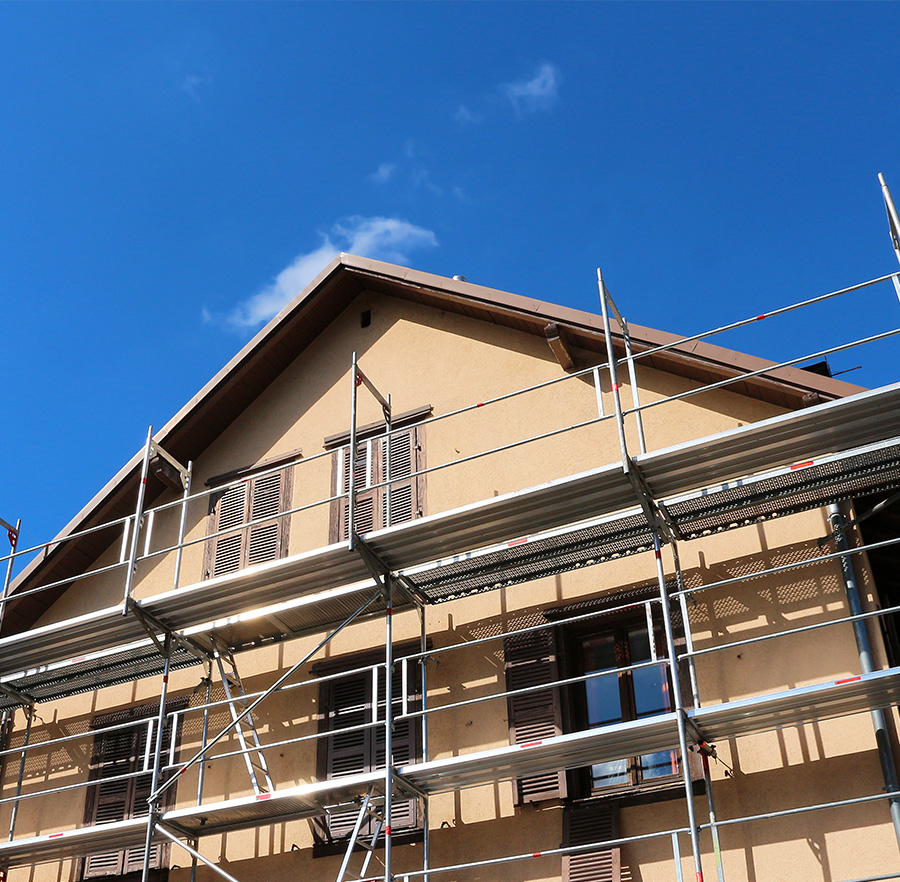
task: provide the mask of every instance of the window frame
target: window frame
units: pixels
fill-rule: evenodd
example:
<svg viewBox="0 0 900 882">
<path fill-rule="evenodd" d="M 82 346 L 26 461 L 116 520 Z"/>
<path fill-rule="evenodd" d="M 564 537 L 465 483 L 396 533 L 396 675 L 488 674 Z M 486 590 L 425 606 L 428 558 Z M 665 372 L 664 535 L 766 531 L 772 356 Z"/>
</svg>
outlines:
<svg viewBox="0 0 900 882">
<path fill-rule="evenodd" d="M 561 638 L 564 678 L 584 676 L 584 647 L 587 640 L 612 634 L 614 638 L 616 659 L 618 668 L 627 668 L 633 663 L 630 657 L 629 634 L 636 630 L 647 630 L 645 612 L 641 609 L 610 614 L 575 626 L 563 626 Z M 682 787 L 683 782 L 677 748 L 671 752 L 676 769 L 672 774 L 643 778 L 640 754 L 625 758 L 627 782 L 594 787 L 591 766 L 569 770 L 570 792 L 580 798 L 631 795 Z M 569 732 L 588 730 L 587 683 L 583 681 L 563 687 L 561 697 L 563 708 L 564 731 Z M 631 722 L 639 719 L 634 684 L 634 670 L 623 670 L 617 675 L 608 674 L 608 679 L 616 678 L 618 684 L 622 722 Z M 660 665 L 664 672 L 670 707 L 659 713 L 671 713 L 674 708 L 674 691 L 668 664 L 661 660 Z M 666 657 L 664 636 L 661 623 L 654 622 L 654 640 L 657 657 Z"/>
<path fill-rule="evenodd" d="M 548 683 L 547 689 L 529 692 L 519 699 L 525 710 L 524 716 L 514 695 L 507 698 L 510 743 L 514 744 L 586 730 L 586 713 L 579 714 L 579 703 L 583 709 L 586 699 L 586 690 L 583 682 L 561 686 L 551 685 L 562 680 L 581 676 L 580 647 L 575 644 L 586 635 L 605 633 L 621 622 L 637 624 L 646 622 L 644 603 L 653 603 L 658 657 L 666 657 L 658 600 L 659 592 L 655 582 L 541 611 L 547 627 L 521 635 L 519 639 L 532 646 L 531 655 L 525 648 L 514 666 L 510 642 L 516 634 L 503 638 L 507 690 Z M 589 766 L 563 772 L 519 778 L 514 783 L 514 804 L 555 800 L 573 801 L 598 800 L 630 805 L 684 796 L 680 755 L 674 751 L 678 769 L 674 774 L 634 782 L 630 772 L 636 758 L 629 759 L 629 783 L 593 789 L 591 785 L 591 770 Z M 695 793 L 703 793 L 702 763 L 698 754 L 688 752 L 689 767 Z M 681 614 L 669 601 L 677 653 L 684 642 Z M 517 666 L 531 666 L 533 671 L 518 679 L 510 672 Z M 568 623 L 564 619 L 594 613 L 586 622 Z M 686 665 L 679 664 L 679 678 L 683 688 L 687 678 Z M 668 670 L 667 679 L 671 696 L 675 698 Z M 635 609 L 621 609 L 627 605 L 634 605 Z"/>
</svg>

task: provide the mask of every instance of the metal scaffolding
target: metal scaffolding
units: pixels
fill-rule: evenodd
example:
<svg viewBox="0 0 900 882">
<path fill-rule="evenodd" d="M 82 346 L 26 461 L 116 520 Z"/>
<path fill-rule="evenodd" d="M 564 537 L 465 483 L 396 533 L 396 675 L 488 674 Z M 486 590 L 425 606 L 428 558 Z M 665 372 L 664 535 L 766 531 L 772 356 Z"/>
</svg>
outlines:
<svg viewBox="0 0 900 882">
<path fill-rule="evenodd" d="M 708 763 L 715 741 L 868 711 L 878 714 L 900 700 L 900 669 L 861 664 L 859 675 L 722 703 L 703 704 L 694 661 L 708 653 L 825 628 L 862 628 L 867 620 L 900 612 L 900 606 L 866 612 L 851 603 L 851 615 L 700 649 L 693 644 L 688 604 L 699 594 L 734 583 L 827 562 L 848 570 L 852 557 L 895 542 L 850 545 L 833 507 L 835 547 L 800 560 L 701 585 L 686 585 L 678 558 L 679 543 L 863 496 L 895 493 L 900 484 L 900 382 L 658 450 L 647 450 L 643 420 L 648 409 L 760 377 L 819 356 L 898 335 L 898 328 L 642 403 L 637 366 L 653 354 L 890 281 L 900 291 L 897 272 L 653 348 L 637 348 L 598 271 L 606 354 L 604 364 L 422 420 L 426 426 L 565 382 L 588 383 L 598 411 L 590 419 L 412 472 L 416 477 L 590 426 L 605 426 L 618 437 L 619 460 L 554 480 L 396 524 L 391 523 L 391 438 L 393 434 L 391 401 L 362 370 L 354 353 L 351 368 L 350 442 L 337 450 L 350 464 L 348 485 L 280 513 L 280 519 L 345 500 L 349 527 L 344 541 L 182 585 L 183 552 L 227 532 L 187 539 L 187 507 L 240 482 L 192 492 L 192 464 L 182 465 L 147 434 L 134 514 L 51 542 L 75 542 L 93 533 L 115 531 L 120 550 L 117 561 L 12 596 L 17 598 L 110 572 L 122 575 L 122 603 L 0 639 L 0 710 L 26 709 L 23 744 L 0 751 L 0 757 L 20 763 L 15 793 L 0 800 L 12 806 L 9 840 L 0 844 L 0 868 L 88 855 L 107 848 L 144 848 L 143 879 L 148 880 L 151 845 L 171 840 L 227 880 L 233 877 L 199 853 L 202 836 L 351 810 L 358 813 L 338 879 L 348 874 L 354 845 L 365 845 L 364 877 L 373 851 L 382 849 L 383 879 L 428 879 L 502 862 L 541 859 L 658 839 L 670 842 L 677 875 L 681 879 L 681 839 L 687 837 L 696 879 L 704 878 L 702 835 L 711 835 L 719 882 L 725 881 L 718 836 L 724 826 L 884 800 L 900 819 L 896 774 L 885 768 L 885 792 L 745 817 L 719 818 Z M 545 622 L 436 649 L 428 648 L 424 610 L 429 606 L 644 552 L 654 554 L 656 597 L 555 619 L 554 627 L 635 607 L 664 635 L 664 655 L 652 650 L 651 661 L 440 705 L 428 703 L 427 663 L 447 653 L 549 627 Z M 684 788 L 685 824 L 657 832 L 441 867 L 431 865 L 426 803 L 431 795 L 552 770 L 569 769 L 656 751 L 677 751 Z M 664 664 L 672 685 L 673 707 L 664 713 L 513 745 L 438 759 L 428 757 L 428 725 L 432 717 L 452 709 Z M 21 801 L 87 789 L 93 780 L 25 793 L 22 786 L 26 753 L 130 727 L 146 728 L 144 763 L 122 778 L 151 777 L 147 815 L 26 838 L 13 835 Z M 318 687 L 327 680 L 363 674 L 372 678 L 372 715 L 356 728 L 383 731 L 384 769 L 279 789 L 270 774 L 265 751 L 317 741 L 343 729 L 265 741 L 253 723 L 256 709 L 277 691 Z M 29 740 L 35 704 L 161 674 L 159 709 L 156 716 L 35 743 Z M 382 488 L 388 501 L 384 526 L 358 534 L 358 395 L 363 388 L 382 409 L 385 428 L 373 437 L 386 449 L 386 478 L 365 488 Z M 338 634 L 353 623 L 378 617 L 384 621 L 384 659 L 363 668 L 299 681 L 298 672 Z M 262 692 L 247 693 L 236 667 L 240 651 L 269 642 L 319 634 L 315 645 Z M 392 865 L 392 822 L 397 798 L 419 800 L 425 811 L 423 869 L 397 876 Z M 246 796 L 209 803 L 203 795 L 203 760 L 241 756 L 254 791 Z M 190 708 L 166 709 L 169 672 L 203 664 L 206 698 Z M 172 590 L 137 599 L 133 593 L 140 568 L 171 554 L 175 560 Z M 154 458 L 164 459 L 177 478 L 178 499 L 147 507 L 145 483 Z M 422 760 L 395 766 L 392 749 L 394 725 L 403 719 L 421 727 Z M 420 651 L 397 656 L 393 631 L 395 615 L 415 611 L 420 619 Z M 20 527 L 0 521 L 11 540 L 0 603 L 1 621 L 15 565 L 51 546 L 17 549 Z M 197 804 L 167 809 L 163 796 L 183 774 L 197 767 Z M 187 714 L 202 714 L 202 745 L 188 760 L 181 760 L 177 734 Z M 696 816 L 691 756 L 702 754 L 707 819 Z M 169 513 L 178 520 L 176 541 L 155 544 L 154 523 Z M 211 711 L 226 710 L 230 721 L 210 736 Z M 210 700 L 214 666 L 226 693 L 223 701 Z M 414 678 L 421 684 L 421 704 L 412 707 L 406 686 Z M 678 650 L 672 614 L 682 619 L 686 647 Z M 626 373 L 633 400 L 623 402 L 619 372 Z M 235 732 L 239 748 L 214 753 Z M 392 692 L 395 671 L 404 685 L 399 700 Z M 305 457 L 299 467 L 334 453 Z M 375 835 L 362 823 L 375 816 Z"/>
</svg>

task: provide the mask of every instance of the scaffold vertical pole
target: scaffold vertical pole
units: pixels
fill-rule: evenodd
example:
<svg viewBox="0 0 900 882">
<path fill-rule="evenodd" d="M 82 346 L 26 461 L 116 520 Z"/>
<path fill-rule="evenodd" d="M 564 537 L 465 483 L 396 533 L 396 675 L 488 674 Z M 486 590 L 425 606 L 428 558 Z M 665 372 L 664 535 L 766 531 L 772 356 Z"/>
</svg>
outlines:
<svg viewBox="0 0 900 882">
<path fill-rule="evenodd" d="M 15 528 L 2 522 L 7 528 L 7 534 L 10 545 L 10 554 L 8 559 L 4 578 L 2 594 L 0 594 L 0 628 L 2 628 L 8 592 L 11 582 L 14 563 L 15 553 L 21 528 L 21 519 L 16 520 Z"/>
<path fill-rule="evenodd" d="M 384 732 L 385 754 L 384 857 L 384 882 L 392 882 L 392 833 L 393 759 L 392 755 L 393 739 L 393 654 L 393 576 L 389 573 L 384 576 L 386 609 L 385 620 L 385 705 Z M 374 702 L 377 707 L 377 696 L 373 696 Z"/>
<path fill-rule="evenodd" d="M 356 489 L 355 484 L 357 432 L 357 422 L 358 388 L 361 382 L 359 374 L 356 350 L 352 354 L 351 420 L 349 446 L 348 467 L 347 536 L 348 547 L 352 551 L 354 547 L 355 535 L 354 529 L 355 521 L 355 499 Z M 336 488 L 337 493 L 343 488 Z"/>
<path fill-rule="evenodd" d="M 391 527 L 391 505 L 392 483 L 393 475 L 391 465 L 392 420 L 391 401 L 391 394 L 386 395 L 387 403 L 387 407 L 384 411 L 386 431 L 384 453 L 385 468 L 384 469 L 384 478 L 387 482 L 384 487 L 385 498 L 384 515 L 384 527 Z"/>
<path fill-rule="evenodd" d="M 624 318 L 620 318 L 625 344 L 625 350 L 630 383 L 632 391 L 632 398 L 639 442 L 639 448 L 641 453 L 647 452 L 640 401 L 639 389 L 636 374 L 632 343 L 627 323 Z"/>
<path fill-rule="evenodd" d="M 212 659 L 207 658 L 205 663 L 206 673 L 206 685 L 203 716 L 203 720 L 201 734 L 201 749 L 205 750 L 209 732 L 210 710 L 210 706 L 212 691 Z M 197 805 L 202 804 L 202 798 L 205 773 L 205 767 L 203 762 L 199 762 L 197 789 Z"/>
<path fill-rule="evenodd" d="M 182 499 L 180 508 L 178 534 L 174 573 L 173 588 L 177 590 L 179 583 L 183 555 L 187 513 L 192 480 L 193 461 L 188 461 L 186 472 L 183 477 L 183 486 Z"/>
<path fill-rule="evenodd" d="M 427 659 L 425 655 L 421 655 L 419 661 L 421 669 L 421 691 L 420 708 L 422 712 L 421 724 L 422 762 L 428 762 L 429 758 L 427 699 Z M 423 816 L 423 882 L 429 882 L 430 856 L 430 834 L 429 827 L 430 811 L 429 800 L 426 796 L 421 799 Z M 425 607 L 420 603 L 418 607 L 420 622 L 420 652 L 424 654 L 427 650 L 427 636 Z"/>
<path fill-rule="evenodd" d="M 699 686 L 693 652 L 694 647 L 687 603 L 684 591 L 684 582 L 677 542 L 673 541 L 671 547 L 675 572 L 685 639 L 685 647 L 688 654 L 688 669 L 693 703 L 695 710 L 700 708 Z M 716 864 L 717 878 L 718 882 L 725 882 L 724 869 L 722 860 L 717 816 L 713 797 L 708 759 L 705 753 L 701 753 L 702 764 L 712 842 Z"/>
<path fill-rule="evenodd" d="M 653 539 L 657 578 L 660 595 L 665 636 L 676 718 L 683 780 L 684 784 L 692 853 L 697 882 L 703 882 L 703 875 L 697 822 L 693 799 L 693 789 L 690 775 L 685 716 L 678 674 L 674 637 L 665 574 L 662 562 L 661 545 L 656 525 L 651 525 Z"/>
<path fill-rule="evenodd" d="M 606 288 L 602 276 L 601 270 L 597 268 L 597 276 L 605 341 L 616 422 L 619 435 L 620 449 L 623 466 L 627 471 L 629 467 L 629 460 L 626 442 L 624 421 L 619 393 L 619 389 L 609 314 Z"/>
<path fill-rule="evenodd" d="M 8 835 L 8 840 L 12 842 L 18 811 L 19 803 L 24 777 L 26 758 L 26 751 L 29 743 L 34 715 L 34 709 L 31 705 L 26 708 L 27 720 L 20 757 L 19 767 L 15 792 L 15 798 L 12 804 Z"/>
<path fill-rule="evenodd" d="M 166 633 L 163 646 L 164 656 L 164 664 L 162 680 L 160 690 L 160 696 L 156 730 L 156 740 L 154 745 L 153 754 L 151 780 L 151 796 L 148 802 L 148 814 L 141 882 L 148 882 L 149 878 L 152 840 L 160 814 L 160 798 L 157 792 L 158 787 L 164 728 L 165 728 L 165 711 L 171 662 L 172 640 L 171 634 Z"/>
<path fill-rule="evenodd" d="M 130 550 L 125 577 L 125 585 L 123 603 L 123 614 L 129 614 L 129 602 L 131 598 L 136 564 L 139 546 L 140 529 L 146 492 L 146 488 L 149 472 L 149 465 L 151 454 L 153 429 L 152 424 L 148 430 L 141 470 L 137 502 L 135 511 Z"/>
<path fill-rule="evenodd" d="M 897 842 L 900 848 L 900 788 L 884 711 L 877 708 L 870 711 L 886 793 L 896 794 L 887 800 Z M 849 554 L 841 554 L 840 562 L 850 614 L 858 617 L 863 612 L 856 578 Z M 868 674 L 875 670 L 865 621 L 858 619 L 852 623 L 860 661 L 861 673 Z M 840 504 L 833 503 L 828 506 L 828 513 L 837 551 L 848 552 L 850 547 L 846 534 L 845 519 Z"/>
</svg>

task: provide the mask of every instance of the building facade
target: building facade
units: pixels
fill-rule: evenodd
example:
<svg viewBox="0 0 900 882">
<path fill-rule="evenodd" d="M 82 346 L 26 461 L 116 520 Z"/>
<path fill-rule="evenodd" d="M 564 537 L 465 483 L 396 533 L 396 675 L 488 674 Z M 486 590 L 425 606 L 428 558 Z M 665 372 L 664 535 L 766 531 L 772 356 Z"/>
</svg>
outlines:
<svg viewBox="0 0 900 882">
<path fill-rule="evenodd" d="M 50 544 L 32 553 L 20 547 L 0 633 L 0 684 L 7 721 L 1 809 L 11 833 L 0 854 L 9 877 L 21 880 L 279 878 L 664 880 L 683 878 L 852 880 L 900 871 L 890 780 L 900 670 L 891 614 L 873 615 L 894 604 L 889 545 L 865 549 L 892 528 L 890 505 L 855 523 L 900 484 L 900 392 L 892 386 L 870 392 L 810 371 L 775 365 L 708 344 L 624 325 L 604 289 L 599 317 L 453 280 L 342 255 L 193 398 Z"/>
</svg>

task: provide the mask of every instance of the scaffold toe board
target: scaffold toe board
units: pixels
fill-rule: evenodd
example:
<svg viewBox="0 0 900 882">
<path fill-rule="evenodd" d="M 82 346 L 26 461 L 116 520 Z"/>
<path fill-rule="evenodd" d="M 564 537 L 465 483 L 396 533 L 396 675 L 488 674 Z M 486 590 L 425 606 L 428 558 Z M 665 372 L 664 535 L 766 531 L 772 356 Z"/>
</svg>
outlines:
<svg viewBox="0 0 900 882">
<path fill-rule="evenodd" d="M 802 724 L 889 706 L 900 703 L 900 668 L 891 668 L 862 675 L 854 675 L 822 683 L 710 706 L 688 711 L 688 715 L 708 740 L 713 741 L 734 736 L 759 733 L 787 726 Z"/>
<path fill-rule="evenodd" d="M 4 868 L 78 857 L 106 851 L 137 848 L 143 849 L 147 827 L 147 817 L 138 817 L 105 824 L 19 839 L 0 843 L 0 867 Z"/>
<path fill-rule="evenodd" d="M 0 639 L 0 672 L 5 673 L 26 670 L 39 671 L 54 662 L 78 663 L 91 653 L 101 651 L 110 647 L 136 644 L 147 638 L 147 633 L 135 616 L 126 614 L 124 604 L 102 609 L 56 623 L 41 626 Z"/>
<path fill-rule="evenodd" d="M 675 712 L 558 736 L 517 745 L 512 745 L 402 767 L 397 770 L 400 776 L 427 793 L 439 793 L 547 771 L 572 768 L 642 754 L 678 748 L 678 724 Z"/>
<path fill-rule="evenodd" d="M 320 816 L 331 810 L 352 807 L 360 797 L 372 787 L 374 795 L 384 795 L 385 772 L 376 771 L 254 795 L 250 795 L 216 803 L 168 811 L 162 817 L 163 823 L 188 835 L 197 836 L 254 827 L 292 819 Z"/>
<path fill-rule="evenodd" d="M 663 500 L 666 512 L 685 538 L 689 539 L 860 496 L 892 490 L 900 485 L 900 437 L 891 439 L 775 469 L 756 475 Z"/>
<path fill-rule="evenodd" d="M 829 504 L 849 497 L 894 489 L 900 485 L 900 437 L 794 465 L 783 466 L 764 473 L 660 500 L 668 515 L 686 540 Z M 653 539 L 640 508 L 633 509 L 443 558 L 435 562 L 403 570 L 401 574 L 428 602 L 443 602 L 476 593 L 493 590 L 652 549 Z"/>
<path fill-rule="evenodd" d="M 224 575 L 212 578 L 141 600 L 141 606 L 161 622 L 177 631 L 239 614 L 245 611 L 320 592 L 338 586 L 371 583 L 371 576 L 360 555 L 345 542 L 258 564 Z M 324 613 L 321 622 L 330 621 Z"/>
<path fill-rule="evenodd" d="M 714 483 L 727 481 L 765 471 L 775 467 L 812 459 L 900 436 L 900 382 L 739 427 L 705 438 L 696 440 L 634 457 L 655 498 L 663 498 Z"/>
</svg>

